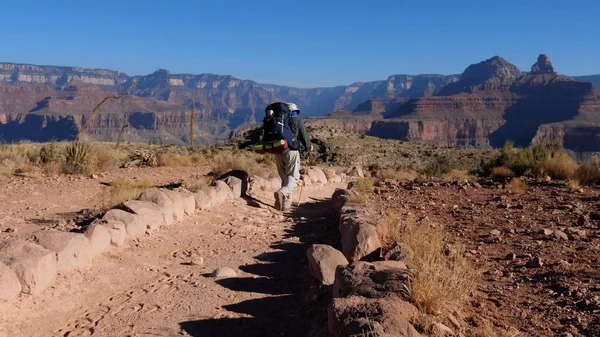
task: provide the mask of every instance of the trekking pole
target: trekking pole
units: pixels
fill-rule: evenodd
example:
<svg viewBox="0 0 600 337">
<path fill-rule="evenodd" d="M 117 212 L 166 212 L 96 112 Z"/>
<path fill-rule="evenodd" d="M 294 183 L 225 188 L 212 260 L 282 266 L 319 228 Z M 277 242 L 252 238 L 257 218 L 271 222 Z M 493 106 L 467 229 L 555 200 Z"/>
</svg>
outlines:
<svg viewBox="0 0 600 337">
<path fill-rule="evenodd" d="M 302 183 L 300 191 L 299 197 L 297 201 L 297 206 L 295 207 L 299 208 L 302 194 L 303 190 L 303 189 L 305 182 L 306 181 L 302 180 Z"/>
<path fill-rule="evenodd" d="M 302 194 L 304 185 L 305 185 L 305 181 L 306 180 L 302 179 L 304 175 L 301 175 L 301 179 L 302 183 L 300 190 L 299 198 L 298 198 L 296 207 L 299 208 Z M 300 167 L 302 167 L 301 164 Z"/>
</svg>

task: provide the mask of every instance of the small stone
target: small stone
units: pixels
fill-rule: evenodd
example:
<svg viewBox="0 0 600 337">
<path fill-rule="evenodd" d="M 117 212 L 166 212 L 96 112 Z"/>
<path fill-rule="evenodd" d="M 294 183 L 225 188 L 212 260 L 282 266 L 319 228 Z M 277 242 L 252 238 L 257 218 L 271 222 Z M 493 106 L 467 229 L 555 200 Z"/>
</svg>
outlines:
<svg viewBox="0 0 600 337">
<path fill-rule="evenodd" d="M 205 262 L 203 257 L 195 257 L 191 259 L 190 264 L 190 265 L 195 266 L 199 265 L 203 265 L 204 263 Z"/>
<path fill-rule="evenodd" d="M 578 219 L 577 224 L 581 227 L 586 227 L 588 226 L 590 221 L 589 216 L 585 215 L 581 215 Z"/>
<path fill-rule="evenodd" d="M 516 255 L 514 252 L 511 252 L 506 255 L 505 260 L 515 260 L 517 256 Z"/>
<path fill-rule="evenodd" d="M 501 235 L 501 231 L 497 230 L 491 230 L 490 233 L 490 235 L 495 236 L 499 236 Z"/>
<path fill-rule="evenodd" d="M 219 278 L 228 278 L 235 277 L 238 275 L 237 274 L 232 268 L 226 267 L 221 267 L 217 269 L 212 273 L 213 278 L 214 277 Z"/>
<path fill-rule="evenodd" d="M 550 229 L 545 229 L 541 230 L 541 233 L 545 236 L 550 236 L 554 234 L 554 231 Z"/>
<path fill-rule="evenodd" d="M 553 233 L 556 239 L 561 240 L 569 240 L 567 234 L 559 230 L 554 230 Z"/>
<path fill-rule="evenodd" d="M 543 266 L 543 263 L 541 258 L 537 256 L 536 256 L 525 265 L 529 268 L 539 268 Z"/>
<path fill-rule="evenodd" d="M 97 180 L 99 179 L 99 176 L 95 174 L 93 174 L 89 177 L 92 179 Z"/>
</svg>

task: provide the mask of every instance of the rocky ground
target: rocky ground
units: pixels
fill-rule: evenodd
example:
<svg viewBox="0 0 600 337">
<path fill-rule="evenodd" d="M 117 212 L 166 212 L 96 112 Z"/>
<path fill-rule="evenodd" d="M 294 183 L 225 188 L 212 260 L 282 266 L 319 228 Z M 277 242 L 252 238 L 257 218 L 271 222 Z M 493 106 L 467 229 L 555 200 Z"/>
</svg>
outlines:
<svg viewBox="0 0 600 337">
<path fill-rule="evenodd" d="M 77 222 L 84 220 L 102 207 L 103 195 L 107 188 L 106 183 L 121 179 L 145 180 L 156 186 L 199 181 L 210 171 L 210 167 L 167 167 L 145 168 L 133 167 L 125 169 L 112 169 L 100 174 L 75 176 L 67 175 L 43 176 L 28 177 L 24 176 L 6 176 L 0 175 L 0 184 L 4 187 L 0 191 L 0 202 L 3 206 L 0 210 L 0 240 L 12 237 L 24 237 L 37 230 L 45 228 L 72 229 L 77 227 Z"/>
<path fill-rule="evenodd" d="M 307 246 L 313 242 L 327 242 L 336 217 L 327 201 L 339 185 L 305 187 L 302 206 L 286 214 L 274 210 L 272 194 L 261 191 L 249 198 L 231 200 L 208 211 L 201 211 L 179 223 L 164 228 L 148 236 L 133 241 L 125 247 L 105 253 L 94 260 L 91 266 L 76 272 L 60 276 L 52 287 L 39 296 L 21 296 L 16 302 L 0 304 L 0 336 L 169 336 L 179 335 L 198 336 L 325 336 L 327 327 L 326 302 L 330 293 L 319 290 L 311 279 L 305 257 Z"/>
<path fill-rule="evenodd" d="M 514 192 L 502 185 L 483 180 L 475 184 L 454 184 L 434 181 L 408 184 L 390 180 L 377 188 L 377 192 L 389 207 L 400 211 L 405 215 L 412 215 L 445 225 L 450 242 L 464 244 L 468 255 L 482 276 L 480 285 L 468 308 L 461 315 L 468 327 L 481 328 L 490 323 L 503 331 L 518 331 L 528 336 L 600 336 L 600 203 L 600 190 L 591 187 L 572 192 L 563 184 L 530 181 L 523 191 Z"/>
</svg>

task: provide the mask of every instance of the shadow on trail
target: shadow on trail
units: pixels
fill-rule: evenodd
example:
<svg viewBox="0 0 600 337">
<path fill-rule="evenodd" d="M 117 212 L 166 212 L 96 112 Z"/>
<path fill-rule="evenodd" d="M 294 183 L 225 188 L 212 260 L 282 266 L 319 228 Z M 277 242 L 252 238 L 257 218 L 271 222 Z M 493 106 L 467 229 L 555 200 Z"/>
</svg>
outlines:
<svg viewBox="0 0 600 337">
<path fill-rule="evenodd" d="M 247 318 L 231 318 L 209 319 L 181 322 L 180 327 L 193 337 L 274 336 L 327 336 L 327 314 L 326 307 L 331 295 L 331 287 L 319 287 L 310 275 L 306 258 L 306 250 L 312 243 L 323 243 L 338 247 L 339 243 L 337 232 L 337 216 L 329 200 L 320 200 L 312 199 L 286 215 L 294 220 L 294 225 L 287 230 L 283 240 L 274 243 L 270 246 L 271 251 L 255 256 L 256 263 L 239 267 L 245 272 L 257 276 L 248 278 L 234 278 L 218 280 L 219 285 L 235 291 L 267 294 L 271 297 L 248 300 L 223 306 L 224 309 L 232 313 L 251 316 Z"/>
</svg>

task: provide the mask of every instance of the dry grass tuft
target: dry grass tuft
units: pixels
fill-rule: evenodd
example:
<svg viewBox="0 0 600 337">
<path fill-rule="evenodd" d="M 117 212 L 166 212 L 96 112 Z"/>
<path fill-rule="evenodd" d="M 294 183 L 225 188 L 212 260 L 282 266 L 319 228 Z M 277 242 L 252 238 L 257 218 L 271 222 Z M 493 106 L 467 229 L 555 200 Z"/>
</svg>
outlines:
<svg viewBox="0 0 600 337">
<path fill-rule="evenodd" d="M 365 204 L 369 201 L 369 197 L 373 190 L 374 185 L 374 181 L 370 178 L 361 178 L 352 183 L 350 190 L 350 196 L 348 200 L 349 202 L 354 203 Z"/>
<path fill-rule="evenodd" d="M 405 181 L 412 181 L 416 179 L 419 174 L 413 171 L 409 171 L 389 169 L 381 169 L 376 172 L 376 177 L 383 180 L 387 179 Z"/>
<path fill-rule="evenodd" d="M 514 193 L 519 193 L 523 192 L 526 188 L 527 186 L 525 182 L 518 178 L 513 178 L 508 185 L 509 190 Z"/>
<path fill-rule="evenodd" d="M 567 186 L 570 191 L 576 191 L 580 189 L 582 187 L 577 179 L 569 179 L 567 183 Z"/>
<path fill-rule="evenodd" d="M 577 181 L 581 184 L 586 185 L 592 185 L 600 183 L 600 164 L 596 163 L 590 162 L 579 167 L 575 172 L 574 176 Z"/>
<path fill-rule="evenodd" d="M 128 200 L 139 198 L 142 192 L 153 187 L 152 183 L 147 180 L 127 179 L 119 179 L 110 182 L 108 187 L 104 190 L 102 198 L 102 207 L 105 209 L 109 209 L 115 207 Z"/>
<path fill-rule="evenodd" d="M 579 166 L 576 161 L 567 154 L 563 152 L 558 152 L 553 156 L 549 158 L 544 161 L 542 166 L 545 173 L 554 179 L 568 179 L 574 176 L 575 173 Z"/>
<path fill-rule="evenodd" d="M 499 166 L 501 167 L 497 167 L 493 168 L 491 174 L 492 178 L 500 178 L 504 179 L 512 177 L 516 176 L 515 175 L 515 174 L 512 170 L 507 167 L 503 166 Z"/>
<path fill-rule="evenodd" d="M 445 177 L 450 179 L 465 180 L 475 180 L 475 177 L 466 170 L 458 170 L 454 169 L 445 175 Z"/>
<path fill-rule="evenodd" d="M 407 255 L 407 264 L 415 274 L 409 285 L 415 304 L 425 313 L 444 316 L 462 308 L 476 288 L 479 278 L 478 274 L 464 256 L 464 247 L 458 244 L 448 249 L 445 243 L 444 229 L 441 225 L 427 221 L 419 222 L 409 218 L 405 222 L 404 229 L 401 234 L 399 240 Z"/>
<path fill-rule="evenodd" d="M 161 154 L 158 158 L 158 165 L 161 166 L 175 167 L 186 166 L 192 166 L 194 163 L 192 156 L 187 155 L 171 154 Z"/>
</svg>

